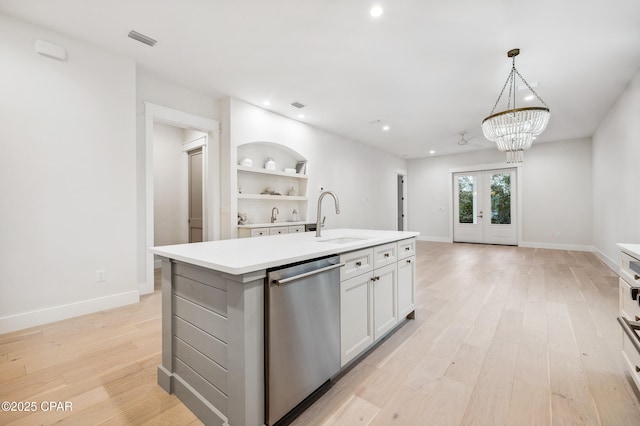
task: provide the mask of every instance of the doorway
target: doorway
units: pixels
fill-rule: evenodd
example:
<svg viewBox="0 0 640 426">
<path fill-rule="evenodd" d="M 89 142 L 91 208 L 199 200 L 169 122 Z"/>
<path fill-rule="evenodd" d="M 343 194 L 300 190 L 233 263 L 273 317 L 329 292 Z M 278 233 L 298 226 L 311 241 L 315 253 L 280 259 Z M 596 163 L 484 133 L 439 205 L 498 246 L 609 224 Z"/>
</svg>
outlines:
<svg viewBox="0 0 640 426">
<path fill-rule="evenodd" d="M 150 247 L 157 245 L 154 236 L 154 127 L 158 124 L 166 124 L 184 129 L 192 129 L 208 135 L 204 144 L 197 142 L 202 147 L 203 181 L 207 183 L 203 188 L 203 205 L 202 239 L 206 241 L 220 239 L 220 177 L 218 171 L 220 167 L 220 143 L 219 138 L 220 130 L 218 121 L 147 102 L 144 102 L 144 145 L 142 146 L 140 170 L 143 174 L 139 176 L 140 191 L 144 194 L 142 214 L 139 218 L 140 224 L 138 236 L 138 252 L 139 290 L 142 295 L 154 292 L 154 255 L 147 250 Z M 182 148 L 188 151 L 197 148 L 188 143 Z"/>
<path fill-rule="evenodd" d="M 408 228 L 407 223 L 407 173 L 405 170 L 397 169 L 396 172 L 397 214 L 397 231 L 403 231 Z"/>
<path fill-rule="evenodd" d="M 203 242 L 203 156 L 202 147 L 195 149 L 187 152 L 188 158 L 188 203 L 189 209 L 188 217 L 189 243 L 199 242 Z"/>
<path fill-rule="evenodd" d="M 508 245 L 517 245 L 516 182 L 516 169 L 501 169 L 495 170 L 453 173 L 454 201 L 453 218 L 454 242 L 461 242 Z"/>
<path fill-rule="evenodd" d="M 397 231 L 404 231 L 404 216 L 405 218 L 404 209 L 405 192 L 404 189 L 404 176 L 399 174 L 397 176 L 397 207 L 398 211 L 397 216 Z"/>
</svg>

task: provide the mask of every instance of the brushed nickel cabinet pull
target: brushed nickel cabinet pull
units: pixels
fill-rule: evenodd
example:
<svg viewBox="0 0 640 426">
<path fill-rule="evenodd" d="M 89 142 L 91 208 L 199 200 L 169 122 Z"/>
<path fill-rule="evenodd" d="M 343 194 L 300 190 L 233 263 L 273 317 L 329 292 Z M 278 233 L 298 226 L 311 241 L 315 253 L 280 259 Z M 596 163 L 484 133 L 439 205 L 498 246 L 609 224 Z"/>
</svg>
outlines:
<svg viewBox="0 0 640 426">
<path fill-rule="evenodd" d="M 384 257 L 387 258 L 391 255 L 388 253 L 384 253 Z"/>
<path fill-rule="evenodd" d="M 409 264 L 411 263 L 411 260 L 409 259 L 405 262 Z"/>
<path fill-rule="evenodd" d="M 362 262 L 361 261 L 357 261 L 355 264 L 356 267 L 358 267 L 362 266 Z"/>
<path fill-rule="evenodd" d="M 409 247 L 405 247 L 405 251 L 409 251 L 412 249 Z"/>
</svg>

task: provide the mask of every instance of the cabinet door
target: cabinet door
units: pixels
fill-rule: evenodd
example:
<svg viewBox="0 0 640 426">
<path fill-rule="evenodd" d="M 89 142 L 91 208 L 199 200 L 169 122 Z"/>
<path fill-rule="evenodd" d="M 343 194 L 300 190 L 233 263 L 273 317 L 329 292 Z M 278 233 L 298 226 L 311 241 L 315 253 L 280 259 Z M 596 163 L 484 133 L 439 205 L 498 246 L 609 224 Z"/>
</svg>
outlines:
<svg viewBox="0 0 640 426">
<path fill-rule="evenodd" d="M 341 290 L 340 307 L 341 337 L 341 366 L 343 366 L 362 352 L 374 341 L 373 334 L 373 311 L 372 276 L 369 272 L 341 282 L 340 285 Z"/>
<path fill-rule="evenodd" d="M 397 300 L 397 264 L 395 263 L 378 269 L 374 269 L 372 285 L 373 283 L 374 315 L 374 338 L 376 341 L 394 327 L 398 321 Z"/>
<path fill-rule="evenodd" d="M 397 272 L 398 276 L 398 320 L 400 320 L 415 309 L 415 255 L 398 262 L 398 268 Z"/>
</svg>

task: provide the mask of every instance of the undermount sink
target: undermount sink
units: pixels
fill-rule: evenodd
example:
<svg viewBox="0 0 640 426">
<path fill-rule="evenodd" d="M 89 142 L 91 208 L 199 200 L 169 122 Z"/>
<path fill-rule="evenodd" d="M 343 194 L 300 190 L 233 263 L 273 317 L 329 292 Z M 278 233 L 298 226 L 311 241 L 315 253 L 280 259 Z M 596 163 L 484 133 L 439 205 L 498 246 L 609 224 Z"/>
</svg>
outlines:
<svg viewBox="0 0 640 426">
<path fill-rule="evenodd" d="M 363 237 L 338 237 L 334 238 L 331 238 L 327 239 L 317 240 L 317 242 L 331 243 L 336 244 L 343 244 L 357 242 L 366 240 L 369 238 Z"/>
</svg>

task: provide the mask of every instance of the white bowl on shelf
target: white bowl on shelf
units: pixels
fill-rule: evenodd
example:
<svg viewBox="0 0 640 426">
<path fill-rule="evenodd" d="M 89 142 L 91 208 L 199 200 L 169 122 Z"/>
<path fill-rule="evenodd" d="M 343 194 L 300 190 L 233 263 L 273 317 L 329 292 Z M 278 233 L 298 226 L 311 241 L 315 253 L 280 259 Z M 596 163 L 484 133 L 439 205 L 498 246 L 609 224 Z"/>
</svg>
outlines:
<svg viewBox="0 0 640 426">
<path fill-rule="evenodd" d="M 294 168 L 285 168 L 284 171 L 285 173 L 289 173 L 294 174 L 296 173 L 296 169 Z"/>
</svg>

